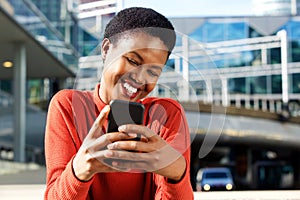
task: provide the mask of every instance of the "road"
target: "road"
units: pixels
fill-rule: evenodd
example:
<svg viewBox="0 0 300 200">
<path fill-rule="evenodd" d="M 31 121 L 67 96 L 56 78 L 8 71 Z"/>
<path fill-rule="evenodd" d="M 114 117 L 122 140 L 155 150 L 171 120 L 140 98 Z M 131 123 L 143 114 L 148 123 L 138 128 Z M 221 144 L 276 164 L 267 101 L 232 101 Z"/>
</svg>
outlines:
<svg viewBox="0 0 300 200">
<path fill-rule="evenodd" d="M 241 191 L 221 192 L 199 192 L 195 193 L 195 200 L 300 200 L 300 190 L 291 191 L 285 190 L 286 191 L 282 190 L 283 191 Z"/>
<path fill-rule="evenodd" d="M 296 191 L 245 191 L 223 192 L 195 192 L 195 200 L 300 200 L 300 190 Z M 1 199 L 10 200 L 36 200 L 43 199 L 43 197 L 45 186 L 44 184 L 40 184 L 36 185 L 0 185 L 0 193 Z"/>
</svg>

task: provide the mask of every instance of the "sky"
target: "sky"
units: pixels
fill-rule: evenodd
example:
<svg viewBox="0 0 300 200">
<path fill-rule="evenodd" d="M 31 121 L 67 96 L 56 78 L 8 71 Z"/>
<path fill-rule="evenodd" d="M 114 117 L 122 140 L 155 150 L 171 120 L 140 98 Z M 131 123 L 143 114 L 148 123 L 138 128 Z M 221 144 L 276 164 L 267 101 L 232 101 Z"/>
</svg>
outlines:
<svg viewBox="0 0 300 200">
<path fill-rule="evenodd" d="M 252 4 L 252 0 L 121 0 L 123 3 L 123 7 L 139 6 L 152 8 L 168 17 L 197 17 L 195 16 L 201 17 L 210 16 L 208 17 L 214 16 L 218 17 L 219 16 L 246 16 L 253 15 Z"/>
</svg>

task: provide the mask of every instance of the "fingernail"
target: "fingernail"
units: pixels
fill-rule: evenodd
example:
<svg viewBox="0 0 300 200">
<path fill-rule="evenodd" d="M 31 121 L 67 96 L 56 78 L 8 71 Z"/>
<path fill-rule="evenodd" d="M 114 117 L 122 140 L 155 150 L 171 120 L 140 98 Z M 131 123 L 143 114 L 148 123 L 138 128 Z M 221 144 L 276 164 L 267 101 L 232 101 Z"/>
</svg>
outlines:
<svg viewBox="0 0 300 200">
<path fill-rule="evenodd" d="M 110 151 L 106 151 L 104 154 L 105 157 L 110 157 L 114 154 Z"/>
<path fill-rule="evenodd" d="M 106 105 L 103 109 L 102 111 L 104 112 L 108 112 L 110 108 L 109 105 Z"/>
<path fill-rule="evenodd" d="M 113 146 L 113 144 L 108 144 L 107 147 L 109 149 L 113 149 L 114 144 Z"/>
<path fill-rule="evenodd" d="M 129 136 L 132 138 L 134 138 L 138 137 L 138 134 L 134 133 L 128 133 L 128 137 Z"/>
<path fill-rule="evenodd" d="M 118 162 L 114 161 L 112 163 L 113 166 L 118 166 Z"/>
<path fill-rule="evenodd" d="M 126 130 L 126 125 L 122 125 L 118 127 L 118 130 L 121 132 Z"/>
</svg>

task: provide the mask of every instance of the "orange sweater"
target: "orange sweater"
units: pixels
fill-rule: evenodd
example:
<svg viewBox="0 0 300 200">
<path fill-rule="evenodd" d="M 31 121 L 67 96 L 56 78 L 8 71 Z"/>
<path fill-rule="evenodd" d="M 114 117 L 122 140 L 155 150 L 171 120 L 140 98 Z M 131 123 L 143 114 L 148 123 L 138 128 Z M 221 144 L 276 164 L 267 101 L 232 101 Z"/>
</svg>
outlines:
<svg viewBox="0 0 300 200">
<path fill-rule="evenodd" d="M 87 91 L 63 90 L 56 94 L 51 101 L 48 113 L 45 140 L 45 151 L 47 170 L 47 185 L 45 193 L 45 199 L 58 200 L 68 199 L 81 200 L 89 199 L 110 200 L 147 200 L 154 199 L 173 200 L 180 199 L 187 200 L 194 199 L 192 189 L 190 183 L 190 136 L 184 112 L 181 106 L 175 101 L 170 99 L 154 98 L 146 98 L 141 101 L 145 107 L 145 124 L 150 128 L 157 133 L 172 146 L 184 155 L 187 163 L 187 169 L 183 178 L 177 183 L 171 183 L 165 177 L 152 173 L 128 173 L 124 172 L 110 173 L 98 173 L 89 182 L 83 182 L 77 179 L 72 170 L 72 160 L 81 145 L 83 140 L 100 111 L 105 105 L 98 95 L 100 85 L 98 85 L 94 92 Z"/>
</svg>

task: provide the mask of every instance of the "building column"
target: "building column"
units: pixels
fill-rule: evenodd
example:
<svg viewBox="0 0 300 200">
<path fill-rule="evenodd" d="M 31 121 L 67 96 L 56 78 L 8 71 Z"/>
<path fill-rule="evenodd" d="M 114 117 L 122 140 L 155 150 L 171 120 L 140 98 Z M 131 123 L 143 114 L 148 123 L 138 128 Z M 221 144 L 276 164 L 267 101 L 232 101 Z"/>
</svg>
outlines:
<svg viewBox="0 0 300 200">
<path fill-rule="evenodd" d="M 206 95 L 207 98 L 205 99 L 205 103 L 209 103 L 213 104 L 213 102 L 214 98 L 213 100 L 214 93 L 213 95 L 212 80 L 210 79 L 205 79 L 206 93 L 207 97 Z"/>
<path fill-rule="evenodd" d="M 182 65 L 182 73 L 183 79 L 181 85 L 180 84 L 181 88 L 179 90 L 179 96 L 182 101 L 186 101 L 190 100 L 189 89 L 189 68 L 189 45 L 188 36 L 184 35 L 182 37 L 182 54 L 183 58 Z"/>
<path fill-rule="evenodd" d="M 253 176 L 253 167 L 252 160 L 253 154 L 252 156 L 252 151 L 249 147 L 247 150 L 247 170 L 246 179 L 246 183 L 253 186 L 253 181 L 256 179 Z"/>
<path fill-rule="evenodd" d="M 18 162 L 25 162 L 25 151 L 26 129 L 26 67 L 26 49 L 24 43 L 15 43 L 14 74 L 13 82 L 14 86 L 14 160 Z"/>
<path fill-rule="evenodd" d="M 277 34 L 280 38 L 281 44 L 281 68 L 282 88 L 282 103 L 283 103 L 282 107 L 282 111 L 280 114 L 281 121 L 282 120 L 286 120 L 289 118 L 290 118 L 291 113 L 290 113 L 288 105 L 289 101 L 289 87 L 288 68 L 288 43 L 287 34 L 286 30 L 282 30 L 277 33 Z"/>
<path fill-rule="evenodd" d="M 288 51 L 287 42 L 288 44 L 287 37 L 287 32 L 284 30 L 282 30 L 277 33 L 277 34 L 280 38 L 281 42 L 281 68 L 282 86 L 282 98 L 283 104 L 287 104 L 289 100 L 289 96 L 288 75 Z"/>
<path fill-rule="evenodd" d="M 223 78 L 221 79 L 222 83 L 222 106 L 227 107 L 230 103 L 228 97 L 228 82 L 226 78 Z"/>
</svg>

